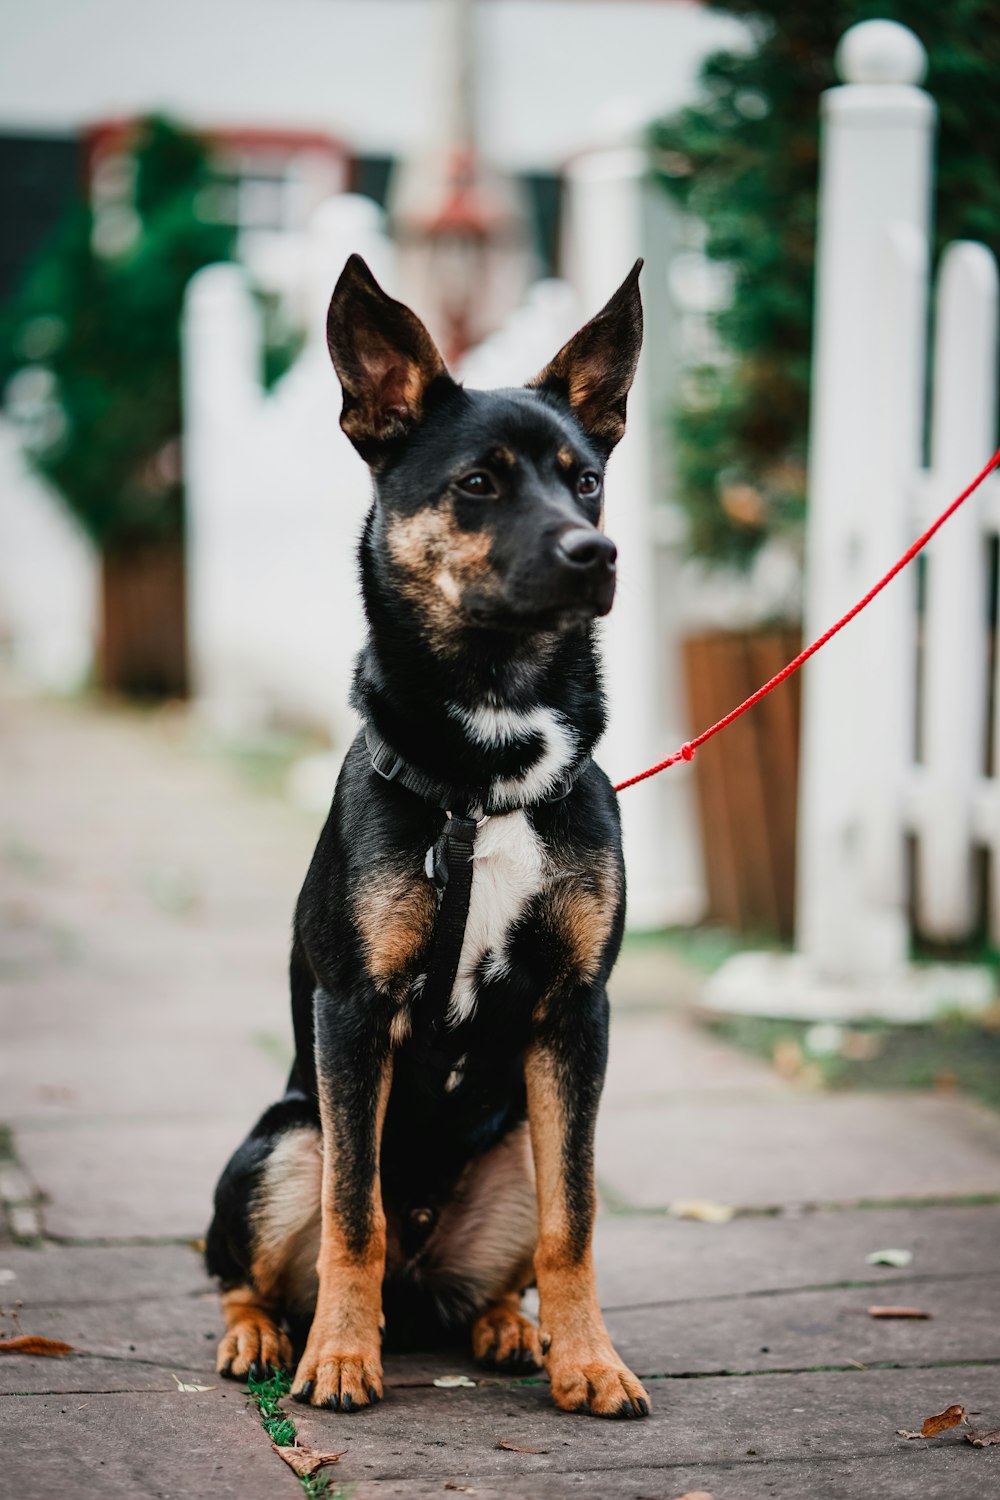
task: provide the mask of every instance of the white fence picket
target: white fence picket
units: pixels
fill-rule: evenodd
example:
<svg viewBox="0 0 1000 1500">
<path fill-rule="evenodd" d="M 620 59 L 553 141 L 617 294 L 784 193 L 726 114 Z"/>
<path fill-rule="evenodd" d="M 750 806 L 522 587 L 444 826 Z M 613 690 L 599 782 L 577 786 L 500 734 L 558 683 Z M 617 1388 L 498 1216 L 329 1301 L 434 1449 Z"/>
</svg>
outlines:
<svg viewBox="0 0 1000 1500">
<path fill-rule="evenodd" d="M 987 616 L 988 558 L 980 495 L 975 495 L 954 516 L 928 547 L 924 621 L 924 662 L 922 708 L 922 769 L 918 777 L 917 917 L 922 934 L 942 941 L 968 937 L 978 917 L 973 835 L 973 798 L 984 769 L 987 716 Z M 932 407 L 930 497 L 935 513 L 944 507 L 991 452 L 995 441 L 997 341 L 997 272 L 992 255 L 981 245 L 957 242 L 944 253 L 939 279 Z"/>
<path fill-rule="evenodd" d="M 862 858 L 864 897 L 878 915 L 890 953 L 905 953 L 908 944 L 905 848 L 902 832 L 906 779 L 914 751 L 916 673 L 899 665 L 912 660 L 916 644 L 917 573 L 910 568 L 870 606 L 868 670 L 859 686 L 868 751 L 863 785 Z M 882 318 L 877 360 L 880 418 L 873 432 L 868 474 L 870 504 L 867 510 L 866 565 L 875 576 L 904 552 L 912 537 L 911 479 L 922 463 L 927 296 L 929 271 L 926 236 L 910 225 L 895 222 L 886 234 L 881 263 L 880 303 Z"/>
</svg>

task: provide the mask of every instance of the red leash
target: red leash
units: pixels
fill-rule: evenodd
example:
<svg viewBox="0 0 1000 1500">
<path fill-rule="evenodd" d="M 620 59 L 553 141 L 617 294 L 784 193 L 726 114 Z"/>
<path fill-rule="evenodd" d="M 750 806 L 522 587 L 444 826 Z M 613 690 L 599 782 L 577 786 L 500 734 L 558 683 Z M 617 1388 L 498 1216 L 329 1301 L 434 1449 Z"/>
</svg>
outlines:
<svg viewBox="0 0 1000 1500">
<path fill-rule="evenodd" d="M 859 614 L 917 555 L 944 524 L 1000 463 L 999 448 L 980 473 L 928 528 L 915 540 L 903 555 L 890 569 L 853 607 L 794 659 L 744 701 L 721 719 L 662 761 L 615 786 L 614 790 L 618 792 L 645 780 L 681 761 L 690 761 L 701 746 L 740 717 L 802 667 L 804 663 Z"/>
</svg>

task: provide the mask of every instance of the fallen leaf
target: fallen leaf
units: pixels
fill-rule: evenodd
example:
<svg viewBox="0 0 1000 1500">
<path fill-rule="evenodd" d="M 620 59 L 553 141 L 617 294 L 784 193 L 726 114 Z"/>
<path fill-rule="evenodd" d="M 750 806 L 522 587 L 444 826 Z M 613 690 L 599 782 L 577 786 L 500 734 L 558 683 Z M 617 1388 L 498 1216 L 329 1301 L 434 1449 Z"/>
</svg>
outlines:
<svg viewBox="0 0 1000 1500">
<path fill-rule="evenodd" d="M 848 1365 L 859 1370 L 866 1370 L 868 1367 L 861 1362 L 850 1358 L 845 1361 Z"/>
<path fill-rule="evenodd" d="M 508 1451 L 525 1454 L 540 1454 L 548 1452 L 550 1450 L 541 1450 L 536 1448 L 519 1446 L 505 1439 L 501 1439 L 495 1444 L 496 1448 Z"/>
<path fill-rule="evenodd" d="M 13 1338 L 0 1340 L 0 1353 L 48 1356 L 62 1356 L 75 1351 L 74 1346 L 61 1341 L 29 1335 L 20 1335 Z"/>
<path fill-rule="evenodd" d="M 181 1381 L 177 1376 L 172 1374 L 172 1377 L 175 1381 L 178 1392 L 189 1393 L 201 1393 L 216 1389 L 216 1387 L 192 1383 L 186 1383 Z"/>
<path fill-rule="evenodd" d="M 966 1422 L 966 1414 L 964 1406 L 953 1404 L 940 1413 L 929 1417 L 923 1421 L 921 1432 L 924 1437 L 933 1437 L 951 1428 Z"/>
<path fill-rule="evenodd" d="M 319 1469 L 325 1465 L 335 1463 L 349 1450 L 342 1450 L 336 1453 L 321 1453 L 305 1445 L 280 1445 L 272 1443 L 272 1448 L 296 1473 L 301 1478 L 308 1479 Z"/>
<path fill-rule="evenodd" d="M 895 1434 L 907 1439 L 922 1439 L 924 1435 L 922 1432 L 903 1429 L 897 1429 Z"/>
<path fill-rule="evenodd" d="M 914 1307 L 898 1306 L 870 1306 L 867 1313 L 873 1318 L 891 1319 L 895 1318 L 906 1319 L 930 1319 L 932 1315 L 925 1311 Z"/>
<path fill-rule="evenodd" d="M 446 1482 L 444 1486 L 445 1490 L 454 1491 L 473 1494 L 475 1491 L 473 1487 L 458 1484 L 451 1482 Z"/>
<path fill-rule="evenodd" d="M 1000 1428 L 986 1432 L 977 1432 L 973 1431 L 965 1434 L 965 1440 L 975 1447 L 984 1447 L 1000 1444 Z"/>
<path fill-rule="evenodd" d="M 668 1212 L 674 1218 L 717 1224 L 727 1222 L 734 1217 L 735 1209 L 731 1206 L 709 1200 L 693 1199 L 691 1200 L 677 1200 L 669 1205 Z"/>
<path fill-rule="evenodd" d="M 866 1263 L 873 1265 L 882 1265 L 900 1268 L 908 1266 L 913 1261 L 913 1255 L 911 1251 L 904 1249 L 889 1248 L 872 1252 L 865 1257 Z"/>
<path fill-rule="evenodd" d="M 464 1375 L 449 1375 L 436 1378 L 433 1382 L 435 1387 L 446 1389 L 461 1388 L 476 1388 L 477 1382 Z"/>
<path fill-rule="evenodd" d="M 676 1500 L 714 1500 L 714 1498 L 709 1492 L 701 1491 L 686 1492 L 682 1495 L 674 1498 Z"/>
</svg>

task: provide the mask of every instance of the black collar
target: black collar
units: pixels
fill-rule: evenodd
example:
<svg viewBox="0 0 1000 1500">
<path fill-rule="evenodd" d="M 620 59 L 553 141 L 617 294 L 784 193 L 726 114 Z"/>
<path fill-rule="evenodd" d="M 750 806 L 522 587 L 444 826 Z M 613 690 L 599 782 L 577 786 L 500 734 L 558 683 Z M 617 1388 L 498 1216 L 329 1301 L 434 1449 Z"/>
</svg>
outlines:
<svg viewBox="0 0 1000 1500">
<path fill-rule="evenodd" d="M 545 795 L 520 804 L 491 805 L 488 800 L 488 788 L 480 789 L 450 785 L 427 776 L 395 751 L 368 721 L 365 725 L 365 738 L 374 771 L 385 780 L 396 782 L 439 809 L 467 814 L 475 811 L 480 815 L 498 815 L 538 804 L 559 801 L 566 797 L 589 762 L 589 754 L 571 767 Z"/>
</svg>

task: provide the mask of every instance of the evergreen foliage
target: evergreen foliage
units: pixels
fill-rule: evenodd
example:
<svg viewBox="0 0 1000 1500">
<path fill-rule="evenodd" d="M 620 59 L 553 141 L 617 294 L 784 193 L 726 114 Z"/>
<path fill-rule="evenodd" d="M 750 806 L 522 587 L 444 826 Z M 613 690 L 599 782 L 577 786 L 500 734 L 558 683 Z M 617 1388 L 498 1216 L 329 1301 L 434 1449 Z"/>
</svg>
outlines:
<svg viewBox="0 0 1000 1500">
<path fill-rule="evenodd" d="M 204 143 L 162 119 L 137 121 L 130 143 L 133 175 L 129 190 L 108 209 L 81 200 L 34 265 L 4 319 L 3 373 L 10 376 L 9 405 L 24 427 L 27 448 L 38 470 L 54 484 L 95 542 L 105 551 L 178 534 L 184 521 L 181 468 L 180 317 L 185 287 L 199 267 L 231 257 L 234 231 L 211 217 L 212 173 Z"/>
<path fill-rule="evenodd" d="M 654 127 L 659 177 L 674 198 L 707 226 L 706 253 L 732 272 L 733 300 L 715 319 L 724 359 L 691 372 L 675 416 L 680 490 L 689 515 L 691 550 L 716 561 L 746 562 L 766 536 L 794 524 L 803 514 L 816 224 L 819 95 L 836 82 L 832 57 L 847 27 L 873 17 L 897 20 L 913 28 L 930 54 L 927 83 L 939 109 L 938 162 L 935 201 L 937 246 L 957 237 L 979 239 L 1000 255 L 1000 180 L 996 155 L 1000 132 L 1000 6 L 994 0 L 828 0 L 823 4 L 802 4 L 800 0 L 707 0 L 708 5 L 745 19 L 753 37 L 748 51 L 715 54 L 703 66 L 700 102 Z"/>
</svg>

